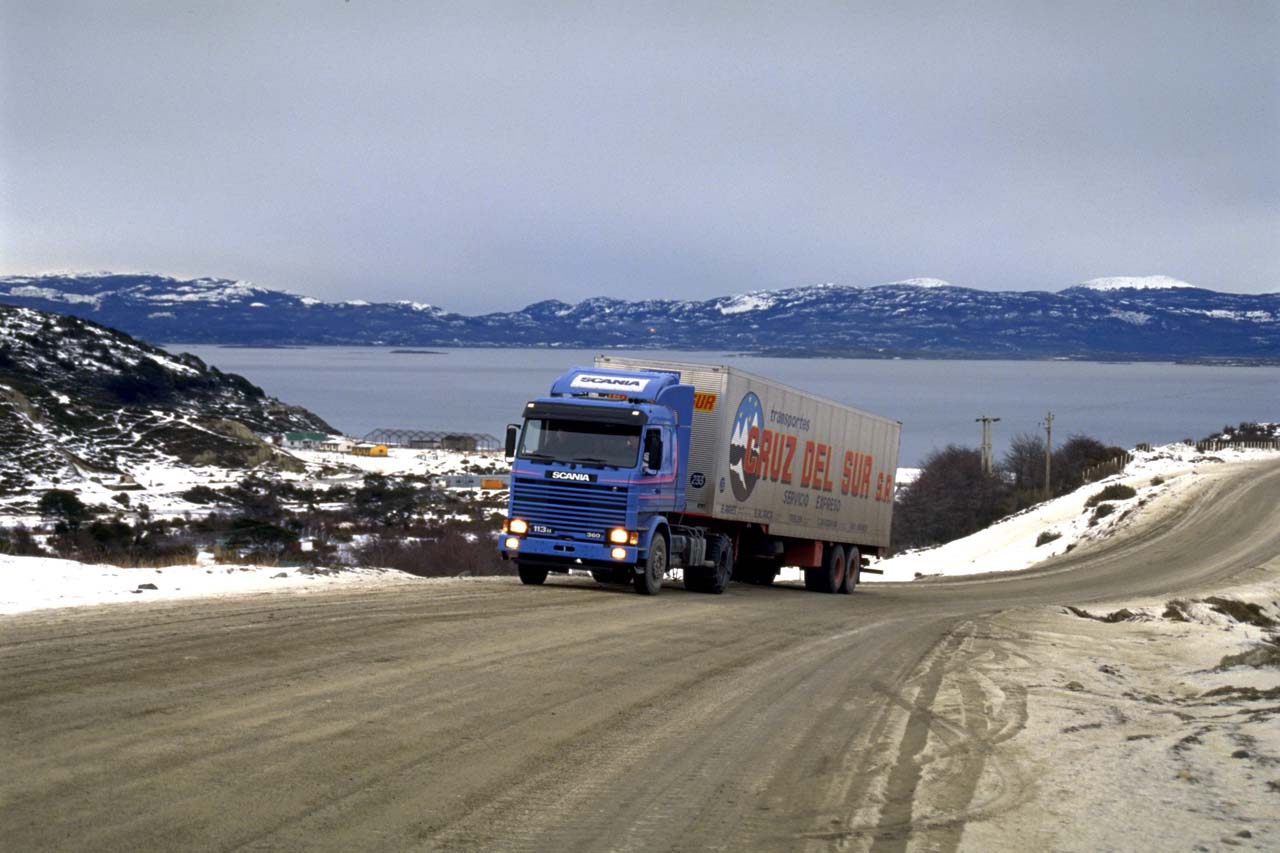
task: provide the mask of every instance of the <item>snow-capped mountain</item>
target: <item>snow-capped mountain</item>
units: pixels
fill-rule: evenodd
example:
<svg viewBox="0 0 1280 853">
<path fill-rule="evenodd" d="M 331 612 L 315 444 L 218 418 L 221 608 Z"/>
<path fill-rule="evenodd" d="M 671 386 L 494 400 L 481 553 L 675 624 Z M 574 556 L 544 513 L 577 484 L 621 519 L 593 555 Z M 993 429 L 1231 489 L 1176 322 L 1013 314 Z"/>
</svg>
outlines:
<svg viewBox="0 0 1280 853">
<path fill-rule="evenodd" d="M 510 346 L 562 346 L 596 348 L 725 349 L 787 355 L 900 356 L 1007 358 L 1110 358 L 1158 360 L 1196 358 L 1280 358 L 1280 294 L 1239 294 L 1210 291 L 1164 276 L 1095 279 L 1060 291 L 994 292 L 953 285 L 939 279 L 921 278 L 865 287 L 828 284 L 741 293 L 704 300 L 626 300 L 599 296 L 574 304 L 550 299 L 515 310 L 468 317 L 419 302 L 332 302 L 261 288 L 247 282 L 216 279 L 181 280 L 155 275 L 59 274 L 0 278 L 0 301 L 89 318 L 154 342 L 261 345 Z"/>
<path fill-rule="evenodd" d="M 58 483 L 89 477 L 120 477 L 133 467 L 165 459 L 189 464 L 247 468 L 273 457 L 273 451 L 254 435 L 301 429 L 331 431 L 330 427 L 310 412 L 278 402 L 239 375 L 221 373 L 190 354 L 176 356 L 81 318 L 0 304 L 0 493 L 21 490 L 37 482 Z"/>
</svg>

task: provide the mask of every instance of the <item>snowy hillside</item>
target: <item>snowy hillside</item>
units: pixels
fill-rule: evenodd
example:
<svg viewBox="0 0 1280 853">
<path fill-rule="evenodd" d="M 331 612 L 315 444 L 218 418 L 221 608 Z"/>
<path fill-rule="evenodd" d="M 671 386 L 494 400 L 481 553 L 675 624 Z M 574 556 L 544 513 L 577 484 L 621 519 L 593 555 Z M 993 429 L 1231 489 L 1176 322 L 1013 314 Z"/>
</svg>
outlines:
<svg viewBox="0 0 1280 853">
<path fill-rule="evenodd" d="M 297 429 L 329 429 L 316 415 L 273 399 L 240 376 L 224 374 L 191 355 L 174 356 L 115 331 L 78 318 L 0 305 L 0 494 L 92 478 L 117 480 L 165 460 L 224 467 L 250 467 L 273 457 L 274 451 L 254 435 Z"/>
<path fill-rule="evenodd" d="M 1269 450 L 1226 450 L 1203 453 L 1193 446 L 1179 443 L 1133 452 L 1133 460 L 1121 473 L 1084 486 L 1067 495 L 1034 506 L 971 535 L 933 548 L 905 552 L 877 563 L 884 574 L 863 576 L 866 581 L 908 581 L 936 577 L 1022 570 L 1073 549 L 1084 542 L 1103 539 L 1135 521 L 1159 498 L 1175 497 L 1191 486 L 1197 474 L 1224 464 L 1279 459 L 1280 453 Z M 1136 490 L 1134 498 L 1108 501 L 1114 510 L 1101 518 L 1086 502 L 1111 484 L 1124 484 Z"/>
</svg>

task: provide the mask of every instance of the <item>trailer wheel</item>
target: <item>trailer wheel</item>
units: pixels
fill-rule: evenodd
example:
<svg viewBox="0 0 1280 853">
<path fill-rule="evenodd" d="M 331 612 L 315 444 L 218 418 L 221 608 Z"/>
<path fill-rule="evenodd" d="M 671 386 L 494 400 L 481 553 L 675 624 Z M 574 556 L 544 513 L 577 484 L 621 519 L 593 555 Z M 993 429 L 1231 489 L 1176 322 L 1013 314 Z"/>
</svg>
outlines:
<svg viewBox="0 0 1280 853">
<path fill-rule="evenodd" d="M 702 568 L 698 569 L 686 568 L 684 573 L 686 590 L 715 594 L 722 594 L 732 579 L 733 567 L 732 542 L 726 537 L 718 536 L 708 541 L 707 559 L 716 563 L 713 569 Z"/>
<path fill-rule="evenodd" d="M 652 539 L 642 573 L 633 574 L 633 582 L 635 590 L 642 595 L 656 595 L 660 592 L 663 579 L 667 569 L 667 548 L 665 536 L 657 534 Z"/>
<path fill-rule="evenodd" d="M 846 550 L 845 580 L 838 591 L 843 594 L 853 594 L 860 577 L 861 558 L 859 549 L 853 546 L 849 546 Z"/>
<path fill-rule="evenodd" d="M 805 584 L 807 590 L 831 594 L 840 592 L 845 582 L 846 570 L 845 550 L 837 543 L 829 543 L 824 546 L 823 561 L 823 567 L 805 570 Z"/>
<path fill-rule="evenodd" d="M 528 585 L 542 585 L 545 581 L 548 575 L 548 569 L 528 566 L 517 561 L 517 571 L 522 583 Z"/>
</svg>

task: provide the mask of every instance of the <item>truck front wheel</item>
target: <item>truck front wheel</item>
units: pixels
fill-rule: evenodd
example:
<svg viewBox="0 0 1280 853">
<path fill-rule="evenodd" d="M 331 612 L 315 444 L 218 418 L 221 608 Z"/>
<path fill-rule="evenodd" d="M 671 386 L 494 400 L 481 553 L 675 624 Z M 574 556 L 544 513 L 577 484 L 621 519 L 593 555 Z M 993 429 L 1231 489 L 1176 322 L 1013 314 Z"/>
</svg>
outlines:
<svg viewBox="0 0 1280 853">
<path fill-rule="evenodd" d="M 528 566 L 517 561 L 517 571 L 522 583 L 528 585 L 542 585 L 546 580 L 548 573 L 548 569 Z"/>
<path fill-rule="evenodd" d="M 635 590 L 642 595 L 656 595 L 660 592 L 663 578 L 667 570 L 667 549 L 666 540 L 660 533 L 653 536 L 642 572 L 633 575 L 633 582 Z"/>
</svg>

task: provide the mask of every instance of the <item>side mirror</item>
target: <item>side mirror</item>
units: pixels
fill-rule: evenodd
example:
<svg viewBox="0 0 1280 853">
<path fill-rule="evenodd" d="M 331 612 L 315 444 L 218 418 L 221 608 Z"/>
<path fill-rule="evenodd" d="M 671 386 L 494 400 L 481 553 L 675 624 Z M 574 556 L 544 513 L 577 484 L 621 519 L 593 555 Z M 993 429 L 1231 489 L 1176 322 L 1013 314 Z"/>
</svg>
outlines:
<svg viewBox="0 0 1280 853">
<path fill-rule="evenodd" d="M 507 429 L 505 443 L 505 457 L 508 461 L 512 460 L 515 455 L 520 426 L 516 424 L 508 424 Z"/>
<path fill-rule="evenodd" d="M 656 430 L 651 430 L 645 433 L 644 454 L 644 467 L 655 470 L 660 468 L 663 450 L 662 438 L 660 432 Z"/>
</svg>

